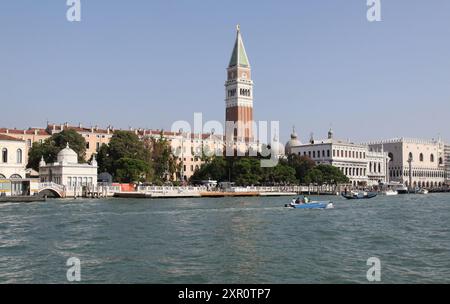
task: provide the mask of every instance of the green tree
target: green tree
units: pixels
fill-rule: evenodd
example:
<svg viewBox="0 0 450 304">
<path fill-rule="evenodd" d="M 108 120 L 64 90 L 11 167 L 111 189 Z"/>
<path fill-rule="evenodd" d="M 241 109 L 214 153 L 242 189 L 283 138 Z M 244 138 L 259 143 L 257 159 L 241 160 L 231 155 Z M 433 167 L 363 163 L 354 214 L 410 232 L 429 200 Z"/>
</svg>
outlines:
<svg viewBox="0 0 450 304">
<path fill-rule="evenodd" d="M 134 132 L 124 131 L 116 131 L 110 141 L 109 145 L 104 145 L 99 149 L 98 158 L 98 164 L 101 171 L 106 171 L 113 175 L 114 180 L 124 182 L 147 181 L 151 179 L 152 168 L 151 167 L 149 150 L 144 145 L 144 144 Z"/>
<path fill-rule="evenodd" d="M 316 169 L 320 171 L 322 174 L 323 183 L 329 185 L 335 185 L 344 183 L 348 183 L 349 181 L 348 177 L 343 174 L 338 168 L 331 165 L 323 164 L 316 166 Z"/>
<path fill-rule="evenodd" d="M 215 180 L 220 182 L 228 180 L 229 170 L 229 164 L 225 157 L 213 157 L 212 159 L 208 159 L 204 164 L 202 164 L 200 168 L 194 172 L 190 179 L 191 182 L 210 179 Z"/>
<path fill-rule="evenodd" d="M 291 167 L 288 163 L 284 161 L 280 161 L 275 167 L 262 168 L 263 172 L 263 176 L 264 184 L 279 185 L 290 185 L 298 183 L 295 173 L 295 169 Z"/>
<path fill-rule="evenodd" d="M 86 148 L 86 142 L 84 138 L 74 130 L 70 129 L 67 129 L 55 134 L 54 134 L 41 143 L 35 142 L 29 152 L 28 157 L 28 161 L 27 168 L 31 168 L 35 170 L 39 170 L 39 163 L 42 157 L 44 157 L 44 159 L 47 163 L 51 163 L 56 162 L 58 153 L 67 146 L 67 143 L 69 143 L 70 148 L 74 150 L 78 155 L 78 161 L 81 163 L 85 162 Z"/>
<path fill-rule="evenodd" d="M 117 168 L 116 169 L 116 173 L 115 177 L 117 181 L 124 183 L 128 183 L 141 181 L 145 181 L 146 177 L 146 174 L 149 170 L 149 164 L 142 160 L 129 158 L 120 158 L 116 163 Z"/>
<path fill-rule="evenodd" d="M 260 160 L 254 157 L 241 157 L 233 163 L 232 172 L 236 185 L 241 186 L 259 185 L 262 180 L 262 169 L 260 165 Z"/>
<path fill-rule="evenodd" d="M 324 178 L 321 170 L 317 169 L 318 168 L 314 168 L 310 170 L 305 177 L 305 183 L 310 184 L 315 184 L 320 186 L 323 185 L 324 181 Z"/>
<path fill-rule="evenodd" d="M 152 138 L 145 143 L 151 151 L 151 160 L 153 164 L 153 168 L 154 172 L 153 181 L 157 183 L 162 183 L 166 181 L 174 181 L 174 177 L 177 172 L 179 172 L 183 163 L 177 161 L 177 157 L 172 153 L 172 148 L 169 141 L 165 138 L 162 131 L 159 138 Z"/>
<path fill-rule="evenodd" d="M 300 184 L 306 184 L 309 182 L 306 178 L 309 172 L 315 167 L 315 163 L 312 159 L 307 156 L 301 156 L 294 154 L 292 154 L 288 156 L 288 163 L 295 171 L 295 175 Z"/>
</svg>

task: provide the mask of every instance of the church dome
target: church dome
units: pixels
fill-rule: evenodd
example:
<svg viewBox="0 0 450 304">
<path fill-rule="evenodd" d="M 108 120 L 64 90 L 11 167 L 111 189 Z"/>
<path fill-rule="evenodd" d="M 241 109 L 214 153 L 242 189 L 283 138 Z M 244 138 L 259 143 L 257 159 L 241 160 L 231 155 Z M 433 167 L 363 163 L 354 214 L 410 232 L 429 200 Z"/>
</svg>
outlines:
<svg viewBox="0 0 450 304">
<path fill-rule="evenodd" d="M 78 162 L 78 156 L 76 152 L 70 148 L 68 143 L 67 142 L 67 146 L 58 153 L 57 158 L 57 162 L 60 163 L 68 163 L 77 164 Z"/>
<path fill-rule="evenodd" d="M 293 130 L 291 134 L 291 139 L 286 143 L 285 150 L 286 155 L 292 154 L 291 153 L 291 148 L 297 146 L 301 145 L 301 143 L 295 130 L 295 127 L 293 127 Z"/>
</svg>

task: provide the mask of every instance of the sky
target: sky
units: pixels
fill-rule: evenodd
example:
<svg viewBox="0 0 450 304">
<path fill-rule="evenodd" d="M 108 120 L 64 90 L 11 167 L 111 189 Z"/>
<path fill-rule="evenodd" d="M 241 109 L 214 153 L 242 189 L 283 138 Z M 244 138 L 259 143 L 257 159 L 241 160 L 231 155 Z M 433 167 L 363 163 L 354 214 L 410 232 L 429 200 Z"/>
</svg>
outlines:
<svg viewBox="0 0 450 304">
<path fill-rule="evenodd" d="M 254 83 L 254 120 L 279 121 L 281 140 L 287 140 L 294 124 L 302 142 L 307 141 L 313 132 L 315 138 L 324 138 L 331 126 L 336 137 L 357 142 L 396 137 L 435 138 L 439 136 L 450 143 L 450 0 L 381 0 L 381 22 L 368 22 L 366 0 L 260 0 L 256 1 L 156 0 L 81 0 L 81 22 L 68 22 L 66 18 L 68 7 L 65 0 L 0 0 L 0 127 L 19 128 L 44 127 L 47 122 L 105 126 L 168 129 L 177 119 L 193 122 L 194 112 L 201 112 L 204 120 L 224 120 L 226 68 L 230 58 L 236 34 L 236 24 L 240 24 Z"/>
</svg>

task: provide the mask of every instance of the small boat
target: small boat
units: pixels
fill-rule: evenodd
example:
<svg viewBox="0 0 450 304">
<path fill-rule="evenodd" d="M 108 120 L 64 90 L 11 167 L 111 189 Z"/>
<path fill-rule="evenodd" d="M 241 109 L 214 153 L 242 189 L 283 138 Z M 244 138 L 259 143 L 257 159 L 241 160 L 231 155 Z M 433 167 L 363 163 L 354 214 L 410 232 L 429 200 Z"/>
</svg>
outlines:
<svg viewBox="0 0 450 304">
<path fill-rule="evenodd" d="M 352 191 L 346 193 L 344 192 L 341 194 L 344 198 L 349 199 L 369 199 L 373 198 L 377 196 L 377 193 L 373 192 L 358 192 Z"/>
<path fill-rule="evenodd" d="M 382 194 L 388 196 L 394 196 L 399 194 L 398 191 L 390 189 L 389 190 L 383 191 Z"/>
<path fill-rule="evenodd" d="M 385 185 L 385 186 L 393 190 L 398 192 L 398 194 L 405 194 L 409 193 L 408 188 L 404 184 L 397 182 L 391 182 L 386 184 Z"/>
<path fill-rule="evenodd" d="M 290 204 L 286 204 L 285 207 L 297 209 L 329 209 L 334 208 L 333 203 L 330 201 L 309 201 L 309 198 L 301 196 L 300 195 L 297 199 L 293 199 Z"/>
<path fill-rule="evenodd" d="M 420 189 L 415 193 L 420 194 L 427 194 L 430 192 L 426 189 L 422 188 L 423 189 Z"/>
<path fill-rule="evenodd" d="M 335 207 L 331 201 L 313 201 L 309 203 L 304 203 L 296 204 L 294 203 L 286 204 L 285 207 L 297 209 L 331 209 Z"/>
</svg>

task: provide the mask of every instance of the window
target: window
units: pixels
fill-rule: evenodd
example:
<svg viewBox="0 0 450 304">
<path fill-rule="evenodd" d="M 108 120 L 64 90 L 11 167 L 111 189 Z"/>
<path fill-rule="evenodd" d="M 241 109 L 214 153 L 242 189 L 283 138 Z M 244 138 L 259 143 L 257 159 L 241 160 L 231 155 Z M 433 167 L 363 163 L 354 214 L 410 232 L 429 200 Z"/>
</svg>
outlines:
<svg viewBox="0 0 450 304">
<path fill-rule="evenodd" d="M 98 141 L 96 144 L 96 151 L 98 152 L 100 148 L 100 144 Z"/>
<path fill-rule="evenodd" d="M 86 149 L 89 149 L 90 147 L 90 145 L 88 141 L 86 144 Z"/>
<path fill-rule="evenodd" d="M 434 156 L 432 153 L 430 156 L 430 162 L 434 162 Z"/>
<path fill-rule="evenodd" d="M 423 153 L 420 153 L 419 158 L 420 162 L 423 162 L 424 161 L 424 157 Z"/>
<path fill-rule="evenodd" d="M 5 148 L 3 148 L 2 151 L 2 161 L 3 163 L 7 163 L 8 161 L 8 150 Z"/>
<path fill-rule="evenodd" d="M 317 157 L 316 156 L 316 151 L 313 151 L 313 158 Z"/>
<path fill-rule="evenodd" d="M 28 147 L 32 147 L 32 143 L 31 139 L 28 139 L 27 141 Z"/>
<path fill-rule="evenodd" d="M 412 160 L 413 160 L 413 155 L 410 151 L 409 155 L 409 159 Z"/>
<path fill-rule="evenodd" d="M 330 150 L 327 150 L 327 157 L 330 157 Z"/>
<path fill-rule="evenodd" d="M 23 160 L 22 158 L 23 158 L 22 156 L 23 154 L 21 149 L 18 149 L 17 151 L 16 160 L 17 164 L 21 164 Z"/>
<path fill-rule="evenodd" d="M 441 156 L 439 159 L 439 165 L 442 165 L 443 164 L 443 160 Z"/>
<path fill-rule="evenodd" d="M 388 155 L 389 159 L 390 162 L 394 161 L 394 158 L 393 153 L 389 153 Z"/>
</svg>

